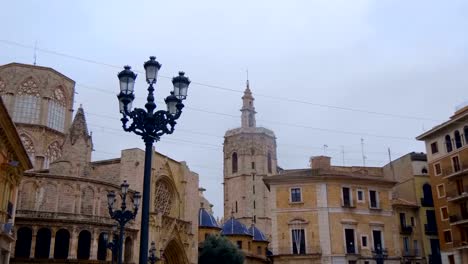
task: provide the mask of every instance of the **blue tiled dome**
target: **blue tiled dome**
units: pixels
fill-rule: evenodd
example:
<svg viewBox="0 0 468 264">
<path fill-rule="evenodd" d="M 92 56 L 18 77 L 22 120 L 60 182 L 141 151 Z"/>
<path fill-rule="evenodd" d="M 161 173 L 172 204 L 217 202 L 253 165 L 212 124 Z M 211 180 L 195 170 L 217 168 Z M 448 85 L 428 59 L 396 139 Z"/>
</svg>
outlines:
<svg viewBox="0 0 468 264">
<path fill-rule="evenodd" d="M 219 227 L 214 217 L 203 208 L 200 208 L 199 211 L 199 227 L 210 227 L 219 228 Z"/>
<path fill-rule="evenodd" d="M 230 218 L 230 219 L 226 221 L 222 227 L 221 235 L 251 235 L 245 225 L 244 225 L 233 217 Z"/>
<path fill-rule="evenodd" d="M 251 226 L 248 231 L 253 236 L 253 240 L 256 241 L 268 242 L 268 241 L 265 235 L 257 227 L 253 226 Z"/>
</svg>

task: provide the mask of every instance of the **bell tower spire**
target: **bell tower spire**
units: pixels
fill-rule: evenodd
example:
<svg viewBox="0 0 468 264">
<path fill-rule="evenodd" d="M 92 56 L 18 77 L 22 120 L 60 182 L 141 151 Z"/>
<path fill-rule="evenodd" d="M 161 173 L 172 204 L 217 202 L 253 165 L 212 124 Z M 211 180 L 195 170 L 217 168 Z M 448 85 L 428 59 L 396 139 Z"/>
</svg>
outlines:
<svg viewBox="0 0 468 264">
<path fill-rule="evenodd" d="M 244 92 L 244 94 L 242 98 L 243 101 L 243 105 L 241 111 L 242 112 L 241 119 L 241 126 L 242 128 L 251 127 L 256 127 L 255 113 L 256 115 L 254 104 L 254 99 L 252 95 L 252 93 L 249 86 L 249 81 L 247 78 L 246 84 L 246 88 Z"/>
</svg>

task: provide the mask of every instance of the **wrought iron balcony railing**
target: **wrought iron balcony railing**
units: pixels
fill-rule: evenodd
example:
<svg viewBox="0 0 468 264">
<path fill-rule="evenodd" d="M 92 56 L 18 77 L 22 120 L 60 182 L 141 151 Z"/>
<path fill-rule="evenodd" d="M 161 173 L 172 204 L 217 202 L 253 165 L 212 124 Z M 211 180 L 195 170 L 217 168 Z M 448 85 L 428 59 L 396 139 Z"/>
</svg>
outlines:
<svg viewBox="0 0 468 264">
<path fill-rule="evenodd" d="M 468 186 L 463 186 L 463 188 L 450 188 L 448 191 L 447 189 L 446 197 L 447 195 L 447 200 L 452 202 L 461 201 L 468 199 Z"/>
<path fill-rule="evenodd" d="M 409 226 L 403 225 L 405 226 L 401 226 L 400 229 L 400 234 L 406 235 L 410 235 L 411 234 L 413 230 L 411 226 Z"/>
<path fill-rule="evenodd" d="M 431 224 L 425 224 L 424 226 L 426 236 L 427 235 L 437 235 L 437 227 L 435 223 Z"/>
<path fill-rule="evenodd" d="M 421 198 L 421 205 L 424 207 L 433 207 L 434 205 L 433 200 L 425 197 Z"/>
</svg>

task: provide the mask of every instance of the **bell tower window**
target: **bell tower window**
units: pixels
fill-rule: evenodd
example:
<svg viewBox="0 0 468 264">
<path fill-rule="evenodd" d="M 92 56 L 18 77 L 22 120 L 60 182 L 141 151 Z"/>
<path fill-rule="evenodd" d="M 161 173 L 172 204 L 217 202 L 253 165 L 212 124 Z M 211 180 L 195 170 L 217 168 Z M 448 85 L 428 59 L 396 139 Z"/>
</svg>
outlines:
<svg viewBox="0 0 468 264">
<path fill-rule="evenodd" d="M 237 173 L 238 169 L 238 159 L 237 154 L 235 151 L 232 155 L 232 173 Z"/>
<path fill-rule="evenodd" d="M 272 161 L 271 154 L 272 153 L 268 152 L 267 161 L 267 165 L 268 173 L 272 173 Z"/>
</svg>

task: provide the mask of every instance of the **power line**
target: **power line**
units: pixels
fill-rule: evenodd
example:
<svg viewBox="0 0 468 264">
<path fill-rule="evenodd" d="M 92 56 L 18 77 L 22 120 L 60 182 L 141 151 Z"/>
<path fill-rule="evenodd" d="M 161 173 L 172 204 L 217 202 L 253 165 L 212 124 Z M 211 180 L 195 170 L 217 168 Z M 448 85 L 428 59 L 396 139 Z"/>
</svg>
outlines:
<svg viewBox="0 0 468 264">
<path fill-rule="evenodd" d="M 357 112 L 367 114 L 392 117 L 395 118 L 416 120 L 420 120 L 438 122 L 443 122 L 440 120 L 417 116 L 405 115 L 373 111 L 349 107 L 316 103 L 298 99 L 275 96 L 270 95 L 266 94 L 256 93 L 256 96 L 268 98 L 283 101 L 302 104 L 314 106 L 324 108 L 346 111 Z M 95 60 L 67 54 L 48 49 L 40 48 L 36 48 L 36 50 L 58 56 L 76 60 L 84 62 L 108 67 L 112 68 L 121 69 L 122 67 L 120 66 L 102 62 Z M 237 89 L 227 88 L 222 86 L 203 83 L 201 82 L 192 81 L 192 84 L 225 91 L 239 93 L 243 93 L 243 91 Z M 29 49 L 35 49 L 35 47 L 28 45 L 9 40 L 1 39 L 0 38 L 0 42 L 4 43 L 4 44 L 16 46 Z M 165 78 L 171 78 L 171 77 L 160 75 L 160 77 Z"/>
</svg>

